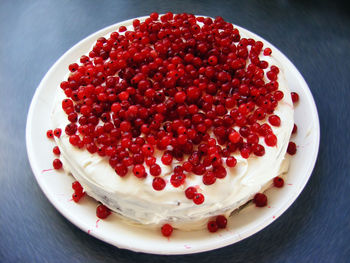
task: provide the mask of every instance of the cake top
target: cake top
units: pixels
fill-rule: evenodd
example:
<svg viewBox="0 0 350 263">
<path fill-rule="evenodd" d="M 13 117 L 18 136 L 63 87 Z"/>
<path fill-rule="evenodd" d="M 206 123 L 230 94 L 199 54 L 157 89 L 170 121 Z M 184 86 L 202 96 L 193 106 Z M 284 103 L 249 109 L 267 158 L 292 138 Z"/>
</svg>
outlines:
<svg viewBox="0 0 350 263">
<path fill-rule="evenodd" d="M 279 68 L 260 58 L 271 56 L 271 48 L 263 48 L 263 43 L 250 38 L 241 38 L 238 29 L 220 17 L 214 19 L 185 14 L 176 14 L 168 13 L 159 17 L 157 13 L 153 13 L 143 21 L 135 19 L 131 30 L 123 26 L 106 38 L 102 37 L 98 39 L 88 56 L 81 56 L 80 64 L 74 63 L 69 65 L 70 77 L 60 85 L 67 97 L 62 102 L 62 107 L 68 117 L 70 123 L 64 128 L 71 145 L 108 159 L 110 165 L 120 177 L 125 177 L 130 170 L 140 180 L 152 175 L 152 186 L 155 191 L 162 191 L 168 183 L 176 188 L 184 184 L 187 176 L 201 176 L 203 185 L 210 185 L 227 176 L 227 169 L 235 166 L 237 153 L 244 159 L 262 157 L 265 153 L 265 147 L 273 147 L 277 145 L 277 138 L 271 126 L 277 127 L 281 126 L 281 118 L 274 112 L 285 93 L 279 89 L 278 77 Z M 203 194 L 188 188 L 183 193 L 196 204 L 200 206 L 206 198 Z M 169 183 L 161 176 L 166 166 L 172 167 Z M 156 161 L 156 156 L 160 156 L 161 166 Z M 179 165 L 173 166 L 174 161 Z"/>
</svg>

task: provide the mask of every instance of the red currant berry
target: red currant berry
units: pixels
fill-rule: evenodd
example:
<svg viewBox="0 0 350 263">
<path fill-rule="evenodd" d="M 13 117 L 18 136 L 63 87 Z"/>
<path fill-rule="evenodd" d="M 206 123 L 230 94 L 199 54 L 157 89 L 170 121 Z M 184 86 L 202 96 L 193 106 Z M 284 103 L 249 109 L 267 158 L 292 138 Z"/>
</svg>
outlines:
<svg viewBox="0 0 350 263">
<path fill-rule="evenodd" d="M 161 228 L 162 235 L 166 237 L 172 236 L 171 235 L 173 231 L 173 227 L 169 224 L 164 224 Z"/>
<path fill-rule="evenodd" d="M 149 170 L 151 175 L 157 177 L 155 176 L 159 176 L 161 173 L 161 167 L 157 164 L 153 164 L 151 165 Z"/>
<path fill-rule="evenodd" d="M 203 175 L 202 180 L 205 185 L 211 185 L 215 183 L 216 179 L 216 178 L 213 172 L 208 171 Z"/>
<path fill-rule="evenodd" d="M 277 137 L 273 134 L 269 134 L 265 137 L 264 141 L 265 140 L 266 145 L 270 146 L 271 147 L 276 145 L 277 143 Z"/>
<path fill-rule="evenodd" d="M 60 150 L 58 146 L 55 146 L 53 149 L 53 153 L 56 155 L 60 155 Z"/>
<path fill-rule="evenodd" d="M 208 231 L 212 233 L 217 232 L 218 228 L 219 228 L 216 221 L 212 220 L 213 221 L 209 221 L 207 225 L 207 227 Z"/>
<path fill-rule="evenodd" d="M 161 160 L 164 165 L 170 165 L 172 162 L 173 158 L 171 154 L 170 153 L 166 153 L 162 156 Z"/>
<path fill-rule="evenodd" d="M 97 206 L 96 212 L 96 216 L 101 219 L 104 219 L 108 217 L 111 213 L 110 209 L 103 205 L 104 204 L 99 204 L 101 205 Z"/>
<path fill-rule="evenodd" d="M 296 124 L 295 123 L 293 127 L 292 134 L 298 133 L 297 132 L 297 130 L 298 128 Z"/>
<path fill-rule="evenodd" d="M 54 159 L 53 164 L 54 169 L 56 169 L 57 170 L 62 168 L 62 162 L 58 159 Z"/>
<path fill-rule="evenodd" d="M 145 167 L 141 164 L 136 164 L 133 169 L 133 172 L 135 176 L 139 178 L 142 178 L 146 177 Z"/>
<path fill-rule="evenodd" d="M 284 182 L 283 178 L 277 176 L 277 177 L 274 178 L 273 181 L 275 187 L 280 188 L 284 186 Z"/>
<path fill-rule="evenodd" d="M 279 117 L 280 116 L 274 115 L 270 115 L 272 116 L 269 116 L 268 120 L 271 125 L 274 126 L 279 127 L 281 123 L 281 121 Z"/>
<path fill-rule="evenodd" d="M 294 92 L 291 92 L 291 96 L 293 103 L 297 103 L 299 101 L 299 97 L 298 93 Z"/>
<path fill-rule="evenodd" d="M 164 179 L 160 177 L 155 177 L 153 180 L 152 184 L 153 188 L 157 191 L 160 191 L 164 189 L 166 185 L 166 183 Z"/>
<path fill-rule="evenodd" d="M 153 155 L 154 151 L 154 149 L 152 145 L 148 144 L 144 144 L 141 149 L 142 153 L 146 156 L 150 156 Z"/>
<path fill-rule="evenodd" d="M 56 128 L 54 131 L 54 135 L 59 138 L 61 135 L 62 130 L 60 128 Z"/>
<path fill-rule="evenodd" d="M 76 192 L 83 192 L 83 188 L 79 182 L 78 181 L 74 181 L 72 184 L 72 189 Z"/>
<path fill-rule="evenodd" d="M 226 160 L 226 164 L 228 167 L 232 167 L 231 168 L 236 166 L 237 162 L 236 158 L 232 156 L 231 156 L 227 158 Z"/>
<path fill-rule="evenodd" d="M 295 155 L 297 150 L 296 145 L 294 142 L 289 142 L 287 149 L 287 153 L 291 155 Z"/>
<path fill-rule="evenodd" d="M 47 130 L 46 134 L 49 139 L 52 139 L 54 136 L 53 131 L 51 130 Z"/>
<path fill-rule="evenodd" d="M 226 228 L 227 224 L 227 219 L 224 215 L 220 215 L 216 217 L 216 222 L 219 228 Z"/>
<path fill-rule="evenodd" d="M 239 141 L 241 137 L 239 133 L 235 131 L 231 132 L 229 135 L 229 139 L 232 143 L 236 143 L 239 142 Z"/>
<path fill-rule="evenodd" d="M 180 173 L 178 174 L 173 174 L 170 179 L 171 184 L 175 187 L 179 187 L 181 185 L 185 182 L 186 176 L 184 174 Z"/>
<path fill-rule="evenodd" d="M 266 56 L 270 56 L 272 54 L 272 50 L 269 48 L 265 48 L 263 52 L 264 55 Z"/>
<path fill-rule="evenodd" d="M 197 189 L 194 187 L 189 187 L 185 190 L 185 194 L 188 199 L 193 199 L 195 194 L 197 193 Z"/>
<path fill-rule="evenodd" d="M 200 193 L 195 193 L 193 198 L 193 202 L 197 205 L 199 205 L 203 203 L 205 198 L 204 199 L 204 195 Z"/>
<path fill-rule="evenodd" d="M 265 194 L 261 193 L 257 193 L 254 197 L 253 201 L 257 207 L 263 207 L 267 205 L 267 198 Z"/>
<path fill-rule="evenodd" d="M 74 192 L 72 195 L 72 197 L 73 201 L 77 203 L 85 194 L 85 192 Z"/>
<path fill-rule="evenodd" d="M 208 59 L 208 64 L 214 66 L 218 63 L 218 58 L 217 57 L 213 55 L 214 56 L 210 56 Z"/>
</svg>

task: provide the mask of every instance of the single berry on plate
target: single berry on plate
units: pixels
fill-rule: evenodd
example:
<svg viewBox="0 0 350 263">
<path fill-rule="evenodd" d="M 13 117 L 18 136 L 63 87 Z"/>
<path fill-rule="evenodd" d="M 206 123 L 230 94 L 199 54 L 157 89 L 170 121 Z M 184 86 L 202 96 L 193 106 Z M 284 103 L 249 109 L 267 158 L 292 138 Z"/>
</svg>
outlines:
<svg viewBox="0 0 350 263">
<path fill-rule="evenodd" d="M 289 142 L 287 149 L 287 153 L 291 155 L 295 155 L 297 150 L 296 144 L 293 142 Z"/>
<path fill-rule="evenodd" d="M 270 56 L 272 54 L 272 50 L 269 48 L 265 48 L 263 52 L 264 55 L 266 56 Z"/>
<path fill-rule="evenodd" d="M 208 222 L 207 227 L 208 231 L 212 233 L 217 232 L 218 228 L 219 228 L 217 222 L 213 220 L 212 220 Z"/>
<path fill-rule="evenodd" d="M 58 146 L 55 146 L 53 149 L 53 153 L 56 155 L 60 155 L 60 150 Z"/>
<path fill-rule="evenodd" d="M 294 124 L 292 132 L 292 134 L 296 134 L 298 129 L 297 125 L 295 124 Z"/>
<path fill-rule="evenodd" d="M 299 97 L 298 93 L 294 92 L 291 92 L 291 96 L 293 103 L 297 103 L 299 101 Z"/>
<path fill-rule="evenodd" d="M 77 203 L 85 194 L 85 192 L 74 192 L 72 195 L 72 197 L 73 201 Z"/>
<path fill-rule="evenodd" d="M 216 218 L 216 222 L 219 228 L 226 228 L 227 224 L 227 218 L 223 215 L 218 215 Z"/>
<path fill-rule="evenodd" d="M 171 235 L 173 231 L 173 227 L 169 224 L 164 224 L 161 228 L 162 235 L 166 237 L 172 236 Z"/>
<path fill-rule="evenodd" d="M 97 206 L 96 212 L 96 216 L 101 219 L 104 219 L 108 217 L 111 213 L 110 209 L 102 204 L 101 204 Z"/>
<path fill-rule="evenodd" d="M 284 182 L 283 178 L 282 178 L 278 176 L 273 179 L 273 183 L 275 187 L 280 188 L 284 186 Z"/>
<path fill-rule="evenodd" d="M 54 169 L 56 169 L 57 170 L 62 168 L 62 161 L 61 163 L 60 159 L 54 159 L 53 164 Z"/>
<path fill-rule="evenodd" d="M 267 196 L 265 194 L 261 193 L 256 193 L 258 194 L 255 194 L 253 201 L 257 207 L 263 207 L 267 205 Z"/>
<path fill-rule="evenodd" d="M 74 181 L 72 184 L 72 189 L 76 192 L 83 192 L 83 188 L 79 182 L 78 181 Z"/>
</svg>

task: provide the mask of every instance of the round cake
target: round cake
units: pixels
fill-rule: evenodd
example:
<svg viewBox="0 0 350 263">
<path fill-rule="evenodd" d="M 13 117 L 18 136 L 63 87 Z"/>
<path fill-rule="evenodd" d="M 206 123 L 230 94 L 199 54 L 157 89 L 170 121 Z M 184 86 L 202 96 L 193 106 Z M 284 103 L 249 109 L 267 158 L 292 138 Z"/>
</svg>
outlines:
<svg viewBox="0 0 350 263">
<path fill-rule="evenodd" d="M 228 215 L 271 186 L 273 178 L 287 171 L 286 152 L 294 124 L 293 113 L 293 104 L 282 66 L 274 57 L 272 50 L 248 35 L 242 35 L 236 27 L 219 17 L 214 19 L 186 14 L 176 14 L 168 13 L 161 16 L 153 12 L 150 16 L 128 21 L 109 35 L 98 39 L 90 53 L 82 56 L 80 61 L 69 66 L 69 77 L 60 84 L 52 114 L 52 126 L 63 130 L 62 136 L 54 138 L 60 150 L 64 169 L 75 177 L 86 193 L 132 223 L 149 227 L 170 224 L 174 227 L 187 230 L 201 228 L 212 218 L 218 215 Z"/>
</svg>

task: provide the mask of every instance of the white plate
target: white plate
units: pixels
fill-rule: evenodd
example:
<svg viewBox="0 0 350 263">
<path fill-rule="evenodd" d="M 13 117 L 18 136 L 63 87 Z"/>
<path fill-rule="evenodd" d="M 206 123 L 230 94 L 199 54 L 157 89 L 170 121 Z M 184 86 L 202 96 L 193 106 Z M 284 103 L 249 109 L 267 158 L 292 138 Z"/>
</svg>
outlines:
<svg viewBox="0 0 350 263">
<path fill-rule="evenodd" d="M 73 178 L 60 171 L 53 170 L 45 171 L 52 167 L 52 162 L 55 157 L 52 153 L 53 142 L 46 138 L 46 131 L 51 128 L 49 119 L 54 95 L 60 83 L 67 74 L 67 68 L 69 64 L 79 60 L 80 56 L 87 53 L 97 38 L 105 35 L 117 29 L 120 25 L 130 24 L 133 20 L 128 20 L 105 28 L 87 37 L 69 50 L 52 66 L 39 85 L 32 100 L 27 119 L 26 136 L 27 149 L 30 163 L 35 176 L 42 190 L 53 205 L 70 221 L 84 231 L 106 242 L 121 248 L 142 252 L 158 254 L 186 254 L 211 250 L 232 244 L 252 235 L 276 220 L 296 199 L 306 184 L 311 174 L 316 161 L 319 145 L 319 123 L 317 111 L 312 95 L 305 81 L 294 65 L 274 46 L 260 37 L 242 28 L 237 27 L 242 33 L 252 34 L 256 40 L 261 40 L 265 45 L 270 47 L 276 57 L 283 65 L 290 89 L 299 93 L 300 101 L 295 111 L 295 121 L 298 126 L 298 133 L 291 138 L 298 146 L 297 154 L 292 158 L 290 169 L 286 177 L 285 188 L 268 190 L 269 206 L 264 208 L 249 206 L 229 218 L 228 229 L 211 234 L 206 230 L 189 232 L 175 231 L 169 239 L 165 238 L 157 231 L 133 227 L 122 222 L 112 215 L 105 220 L 98 221 L 95 212 L 97 202 L 86 196 L 77 204 L 71 200 L 72 191 L 71 186 Z"/>
</svg>

